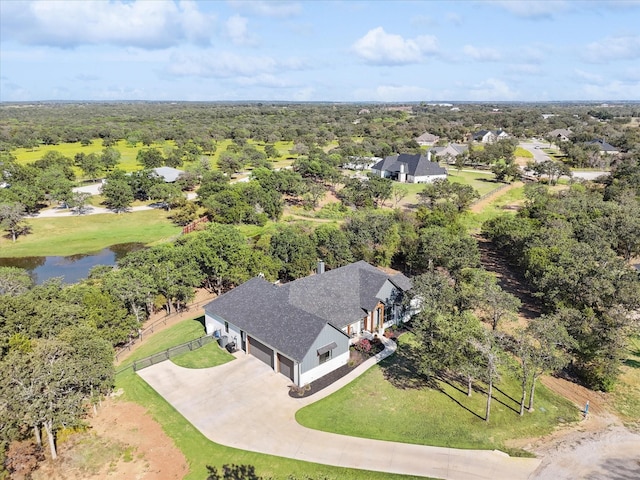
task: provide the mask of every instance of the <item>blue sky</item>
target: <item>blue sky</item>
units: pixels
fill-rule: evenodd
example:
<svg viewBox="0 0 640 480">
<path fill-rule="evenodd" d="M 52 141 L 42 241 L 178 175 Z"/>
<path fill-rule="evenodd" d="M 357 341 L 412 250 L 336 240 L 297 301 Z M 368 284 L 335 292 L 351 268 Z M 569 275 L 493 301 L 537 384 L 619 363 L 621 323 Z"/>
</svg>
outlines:
<svg viewBox="0 0 640 480">
<path fill-rule="evenodd" d="M 540 101 L 563 100 L 640 100 L 640 0 L 572 1 L 348 1 L 149 1 L 34 1 L 0 0 L 0 101 L 71 100 L 157 100 L 216 101 L 255 100 L 312 101 Z"/>
</svg>

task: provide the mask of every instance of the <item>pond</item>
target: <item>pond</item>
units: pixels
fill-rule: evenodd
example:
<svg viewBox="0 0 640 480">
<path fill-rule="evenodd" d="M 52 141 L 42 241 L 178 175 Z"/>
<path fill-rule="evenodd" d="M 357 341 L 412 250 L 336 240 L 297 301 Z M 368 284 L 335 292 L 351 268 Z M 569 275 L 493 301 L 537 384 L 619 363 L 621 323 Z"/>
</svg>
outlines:
<svg viewBox="0 0 640 480">
<path fill-rule="evenodd" d="M 130 252 L 142 249 L 144 245 L 140 243 L 125 243 L 108 247 L 96 253 L 72 255 L 64 257 L 60 256 L 32 257 L 0 258 L 0 267 L 17 267 L 25 269 L 30 273 L 36 284 L 41 284 L 52 277 L 62 277 L 64 283 L 75 283 L 88 277 L 90 270 L 97 265 L 113 266 L 120 259 Z"/>
</svg>

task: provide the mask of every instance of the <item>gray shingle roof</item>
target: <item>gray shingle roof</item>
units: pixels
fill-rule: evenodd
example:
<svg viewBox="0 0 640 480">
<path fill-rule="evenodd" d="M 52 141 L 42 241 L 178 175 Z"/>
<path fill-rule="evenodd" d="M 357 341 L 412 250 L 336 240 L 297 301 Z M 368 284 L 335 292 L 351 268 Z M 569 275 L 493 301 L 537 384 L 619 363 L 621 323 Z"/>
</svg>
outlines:
<svg viewBox="0 0 640 480">
<path fill-rule="evenodd" d="M 617 148 L 613 146 L 607 142 L 601 139 L 595 139 L 587 143 L 590 145 L 597 145 L 601 151 L 610 152 L 617 151 Z"/>
<path fill-rule="evenodd" d="M 373 166 L 372 169 L 397 173 L 401 171 L 401 164 L 405 165 L 404 170 L 408 175 L 415 176 L 442 175 L 447 173 L 438 163 L 430 161 L 428 157 L 418 154 L 401 154 L 399 155 L 389 156 L 384 159 Z"/>
<path fill-rule="evenodd" d="M 274 285 L 259 277 L 256 277 L 215 299 L 205 306 L 205 312 L 220 317 L 247 332 L 247 334 L 275 348 L 290 358 L 300 362 L 316 338 L 327 322 L 321 318 L 288 304 L 286 292 L 283 288 Z"/>
<path fill-rule="evenodd" d="M 176 181 L 180 175 L 184 173 L 184 171 L 170 167 L 163 166 L 163 167 L 154 168 L 153 171 L 164 179 L 164 181 L 168 183 L 172 183 Z"/>
<path fill-rule="evenodd" d="M 373 311 L 379 300 L 376 296 L 385 282 L 389 280 L 401 290 L 411 289 L 411 281 L 402 274 L 390 276 L 365 262 L 361 261 L 334 270 L 296 280 L 281 286 L 275 286 L 261 278 L 256 277 L 215 299 L 204 307 L 206 312 L 224 319 L 297 361 L 301 361 L 322 329 L 328 323 L 339 329 L 364 317 L 367 311 Z"/>
</svg>

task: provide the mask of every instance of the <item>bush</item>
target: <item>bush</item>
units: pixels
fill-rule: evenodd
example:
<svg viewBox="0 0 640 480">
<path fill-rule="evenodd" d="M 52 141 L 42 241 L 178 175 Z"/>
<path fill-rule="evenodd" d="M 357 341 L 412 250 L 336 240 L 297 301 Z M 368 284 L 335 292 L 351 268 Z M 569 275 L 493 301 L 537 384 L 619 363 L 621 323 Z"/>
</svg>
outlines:
<svg viewBox="0 0 640 480">
<path fill-rule="evenodd" d="M 362 352 L 360 353 L 370 354 L 372 348 L 372 344 L 371 343 L 368 339 L 364 338 L 362 338 L 354 345 L 354 349 L 357 351 Z"/>
</svg>

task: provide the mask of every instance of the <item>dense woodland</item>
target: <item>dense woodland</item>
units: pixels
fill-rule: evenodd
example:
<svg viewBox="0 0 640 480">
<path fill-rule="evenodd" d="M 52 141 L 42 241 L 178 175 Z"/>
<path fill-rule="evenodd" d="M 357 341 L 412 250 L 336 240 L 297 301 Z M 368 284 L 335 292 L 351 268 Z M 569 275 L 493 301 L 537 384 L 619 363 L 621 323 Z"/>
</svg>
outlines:
<svg viewBox="0 0 640 480">
<path fill-rule="evenodd" d="M 490 419 L 491 389 L 505 366 L 517 369 L 522 379 L 521 412 L 533 408 L 536 380 L 542 374 L 565 368 L 593 389 L 614 389 L 627 338 L 639 332 L 640 280 L 629 261 L 640 255 L 640 133 L 629 121 L 640 114 L 638 105 L 603 107 L 592 105 L 498 105 L 461 105 L 460 110 L 415 104 L 412 115 L 383 105 L 187 104 L 120 104 L 0 105 L 0 171 L 7 188 L 0 189 L 0 217 L 4 230 L 15 240 L 29 231 L 24 216 L 55 202 L 64 202 L 81 212 L 89 198 L 71 192 L 79 168 L 87 179 L 107 178 L 102 193 L 110 209 L 125 212 L 134 200 L 159 200 L 173 212 L 174 221 L 183 225 L 204 214 L 213 222 L 172 242 L 130 253 L 114 267 L 96 267 L 86 281 L 68 286 L 56 280 L 35 286 L 25 271 L 0 267 L 0 433 L 4 442 L 32 436 L 39 445 L 43 427 L 55 458 L 55 433 L 63 428 L 80 425 L 88 406 L 96 405 L 113 384 L 113 348 L 126 343 L 152 312 L 162 309 L 169 313 L 186 305 L 200 287 L 220 294 L 260 273 L 270 280 L 288 281 L 308 275 L 320 257 L 331 269 L 359 260 L 400 270 L 414 279 L 413 296 L 421 299 L 422 311 L 410 324 L 420 346 L 418 371 L 426 377 L 453 376 L 470 392 L 474 381 L 488 385 L 486 421 Z M 611 164 L 612 175 L 599 182 L 577 183 L 557 192 L 542 182 L 527 184 L 525 204 L 517 214 L 500 216 L 486 222 L 481 231 L 496 250 L 522 272 L 543 313 L 518 329 L 514 323 L 521 301 L 500 287 L 494 275 L 482 268 L 477 241 L 465 228 L 462 220 L 478 194 L 471 187 L 446 181 L 426 185 L 414 210 L 394 209 L 404 190 L 385 178 L 347 178 L 339 167 L 354 158 L 421 151 L 414 139 L 427 130 L 446 141 L 463 142 L 475 129 L 503 128 L 519 138 L 544 136 L 552 129 L 569 127 L 576 133 L 565 159 L 567 167 L 577 165 L 582 142 L 603 137 L 623 151 Z M 103 141 L 102 153 L 69 158 L 53 152 L 28 165 L 15 160 L 13 150 L 69 142 L 90 143 L 97 138 Z M 314 210 L 328 189 L 341 201 L 326 208 L 339 223 L 281 222 L 284 207 L 295 203 Z M 513 161 L 514 141 L 467 155 L 466 161 L 491 168 L 504 179 L 517 176 L 504 169 Z M 118 166 L 117 141 L 146 145 L 137 158 L 141 169 L 127 176 Z M 187 172 L 174 186 L 164 183 L 149 170 L 161 165 L 184 167 Z M 293 142 L 291 169 L 273 169 L 277 142 Z M 274 222 L 269 232 L 247 238 L 235 226 L 244 224 L 263 225 Z M 214 166 L 208 158 L 222 140 L 232 141 Z M 231 176 L 250 166 L 252 173 L 248 182 L 230 183 Z M 155 148 L 160 141 L 173 141 L 171 149 Z M 184 191 L 196 191 L 196 201 L 186 201 Z"/>
</svg>

